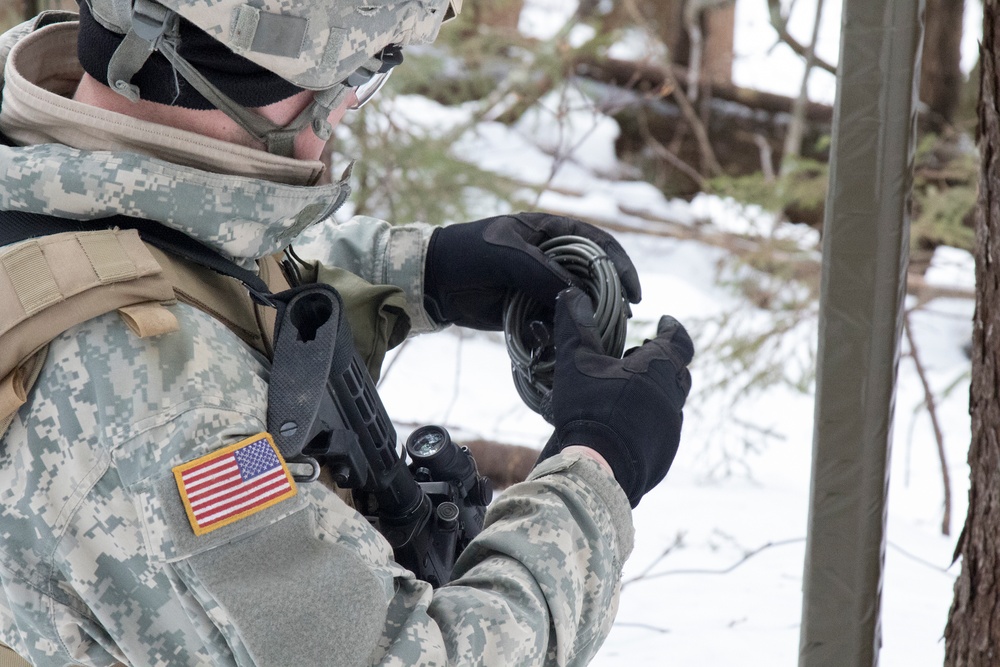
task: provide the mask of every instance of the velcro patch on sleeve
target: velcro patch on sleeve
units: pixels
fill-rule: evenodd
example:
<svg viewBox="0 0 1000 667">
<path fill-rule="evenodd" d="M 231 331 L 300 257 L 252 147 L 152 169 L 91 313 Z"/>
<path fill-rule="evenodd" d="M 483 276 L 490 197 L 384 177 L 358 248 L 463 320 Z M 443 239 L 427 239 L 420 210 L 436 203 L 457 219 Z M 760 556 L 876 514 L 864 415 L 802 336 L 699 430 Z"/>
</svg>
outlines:
<svg viewBox="0 0 1000 667">
<path fill-rule="evenodd" d="M 173 468 L 176 483 L 193 531 L 197 535 L 202 535 L 256 513 L 295 495 L 297 491 L 294 481 L 270 434 L 262 432 L 197 459 Z"/>
</svg>

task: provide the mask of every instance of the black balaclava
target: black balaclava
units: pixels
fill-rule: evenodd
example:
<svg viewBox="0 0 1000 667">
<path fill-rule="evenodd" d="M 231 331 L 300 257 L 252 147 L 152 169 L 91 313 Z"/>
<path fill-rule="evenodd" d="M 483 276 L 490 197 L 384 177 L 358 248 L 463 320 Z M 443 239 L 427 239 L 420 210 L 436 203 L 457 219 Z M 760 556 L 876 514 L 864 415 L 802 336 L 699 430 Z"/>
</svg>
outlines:
<svg viewBox="0 0 1000 667">
<path fill-rule="evenodd" d="M 303 90 L 273 73 L 236 54 L 185 19 L 181 18 L 178 52 L 222 92 L 244 107 L 257 107 L 269 105 L 292 96 Z M 142 99 L 168 105 L 200 110 L 216 108 L 176 72 L 164 55 L 154 52 L 132 79 L 132 83 L 138 86 Z M 103 27 L 91 14 L 86 2 L 81 2 L 78 47 L 78 58 L 84 70 L 98 81 L 106 84 L 108 63 L 124 37 Z"/>
</svg>

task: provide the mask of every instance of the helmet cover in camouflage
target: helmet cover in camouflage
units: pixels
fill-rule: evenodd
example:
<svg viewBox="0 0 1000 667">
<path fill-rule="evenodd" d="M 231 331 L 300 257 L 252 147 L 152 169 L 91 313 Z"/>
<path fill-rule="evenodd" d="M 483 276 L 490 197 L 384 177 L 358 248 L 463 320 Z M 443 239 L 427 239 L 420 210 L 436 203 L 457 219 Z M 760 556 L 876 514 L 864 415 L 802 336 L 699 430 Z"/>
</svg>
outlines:
<svg viewBox="0 0 1000 667">
<path fill-rule="evenodd" d="M 159 4 L 186 19 L 238 54 L 302 88 L 313 90 L 325 90 L 341 82 L 390 44 L 402 46 L 432 42 L 436 38 L 442 22 L 455 16 L 461 8 L 461 0 L 156 0 Z M 132 25 L 133 0 L 86 0 L 94 17 L 108 29 L 124 35 Z"/>
</svg>

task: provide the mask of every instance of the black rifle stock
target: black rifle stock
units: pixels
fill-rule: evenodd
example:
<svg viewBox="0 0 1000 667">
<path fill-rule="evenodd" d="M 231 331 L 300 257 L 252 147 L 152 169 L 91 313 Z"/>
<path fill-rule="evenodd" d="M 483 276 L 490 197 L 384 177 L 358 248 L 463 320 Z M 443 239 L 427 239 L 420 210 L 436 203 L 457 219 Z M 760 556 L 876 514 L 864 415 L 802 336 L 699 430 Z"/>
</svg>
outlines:
<svg viewBox="0 0 1000 667">
<path fill-rule="evenodd" d="M 351 489 L 357 508 L 387 537 L 397 561 L 434 586 L 449 582 L 457 555 L 480 530 L 491 493 L 489 481 L 479 475 L 469 450 L 453 444 L 444 429 L 432 425 L 416 430 L 406 444 L 414 463 L 407 465 L 397 452 L 397 436 L 371 378 L 355 349 L 339 294 L 327 285 L 307 285 L 273 296 L 278 312 L 269 399 L 268 426 L 282 452 L 291 463 L 309 463 L 315 472 L 307 480 L 318 477 L 318 461 L 341 487 Z"/>
</svg>

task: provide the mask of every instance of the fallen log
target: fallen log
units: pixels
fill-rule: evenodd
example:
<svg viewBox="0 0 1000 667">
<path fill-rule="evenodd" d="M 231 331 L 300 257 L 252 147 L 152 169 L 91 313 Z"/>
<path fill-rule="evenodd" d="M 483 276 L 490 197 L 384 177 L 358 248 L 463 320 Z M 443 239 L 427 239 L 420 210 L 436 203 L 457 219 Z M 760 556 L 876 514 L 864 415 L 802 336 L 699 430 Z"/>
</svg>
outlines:
<svg viewBox="0 0 1000 667">
<path fill-rule="evenodd" d="M 475 459 L 480 474 L 488 476 L 496 490 L 506 488 L 525 479 L 532 469 L 539 455 L 539 451 L 529 447 L 509 444 L 483 439 L 477 439 L 461 443 L 469 449 Z"/>
<path fill-rule="evenodd" d="M 647 95 L 654 95 L 661 98 L 672 91 L 665 85 L 673 78 L 685 89 L 688 83 L 687 69 L 649 61 L 633 61 L 598 57 L 591 54 L 583 54 L 575 61 L 574 74 Z M 791 114 L 794 98 L 718 82 L 702 87 L 701 96 L 735 103 L 754 110 L 775 114 Z M 809 101 L 806 107 L 806 119 L 812 122 L 828 125 L 832 122 L 833 108 L 829 105 Z"/>
</svg>

